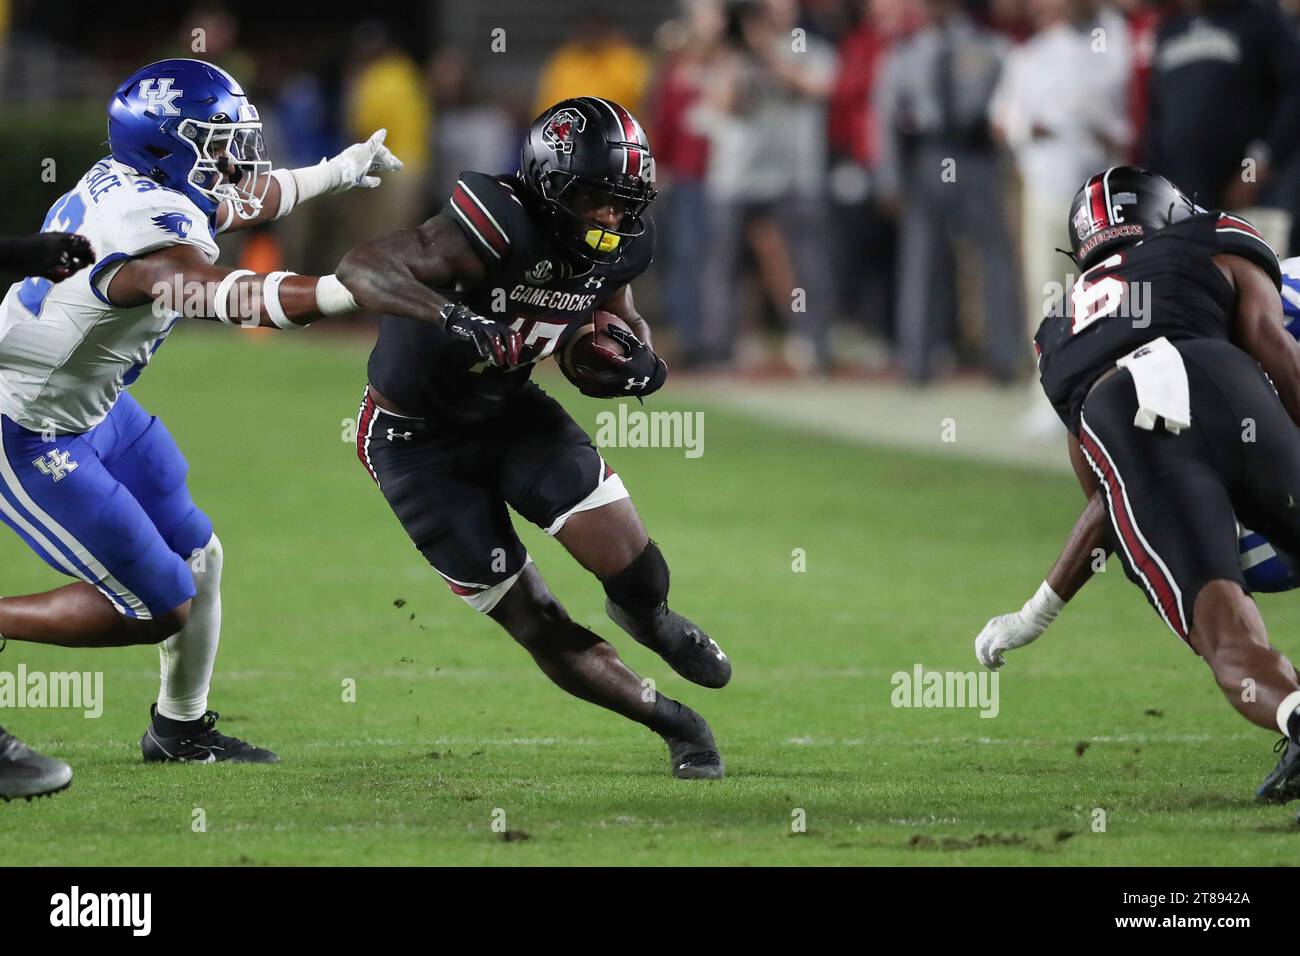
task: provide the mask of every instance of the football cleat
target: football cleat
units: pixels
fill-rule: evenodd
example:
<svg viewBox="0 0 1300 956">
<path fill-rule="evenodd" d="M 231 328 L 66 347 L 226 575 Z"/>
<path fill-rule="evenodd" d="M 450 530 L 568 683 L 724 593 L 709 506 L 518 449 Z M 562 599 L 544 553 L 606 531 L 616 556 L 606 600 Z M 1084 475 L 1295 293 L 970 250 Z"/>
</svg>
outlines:
<svg viewBox="0 0 1300 956">
<path fill-rule="evenodd" d="M 73 774 L 70 766 L 63 761 L 47 757 L 31 750 L 13 735 L 0 728 L 0 798 L 6 802 L 15 798 L 23 798 L 30 802 L 33 798 L 51 795 L 66 789 L 70 786 Z"/>
<path fill-rule="evenodd" d="M 672 775 L 678 779 L 721 779 L 725 773 L 724 762 L 710 732 L 707 741 L 664 738 L 668 745 Z"/>
<path fill-rule="evenodd" d="M 1275 747 L 1275 751 L 1283 751 L 1277 767 L 1272 771 L 1258 789 L 1255 795 L 1259 801 L 1270 803 L 1285 803 L 1300 797 L 1300 746 L 1282 736 Z"/>
<path fill-rule="evenodd" d="M 166 735 L 159 731 L 152 718 L 156 715 L 156 704 L 151 709 L 151 723 L 141 740 L 144 762 L 187 762 L 210 763 L 220 762 L 273 764 L 280 762 L 279 757 L 271 751 L 256 747 L 242 740 L 222 734 L 214 728 L 219 716 L 218 712 L 208 711 L 198 722 L 198 729 L 179 735 Z"/>
<path fill-rule="evenodd" d="M 654 651 L 678 674 L 689 681 L 708 688 L 721 688 L 731 680 L 732 668 L 729 660 L 718 644 L 690 620 L 662 605 L 648 618 L 637 618 L 607 598 L 605 611 L 613 621 L 638 642 Z"/>
<path fill-rule="evenodd" d="M 697 714 L 693 714 L 696 724 L 696 731 L 687 738 L 663 737 L 669 748 L 670 768 L 673 776 L 678 779 L 718 779 L 724 776 L 725 766 L 715 739 L 706 721 Z"/>
</svg>

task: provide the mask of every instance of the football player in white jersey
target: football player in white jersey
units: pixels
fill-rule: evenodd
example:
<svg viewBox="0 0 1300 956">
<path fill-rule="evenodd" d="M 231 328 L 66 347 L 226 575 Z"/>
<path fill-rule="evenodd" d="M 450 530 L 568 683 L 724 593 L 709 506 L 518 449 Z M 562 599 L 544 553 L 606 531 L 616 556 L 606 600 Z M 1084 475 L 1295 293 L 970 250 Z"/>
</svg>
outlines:
<svg viewBox="0 0 1300 956">
<path fill-rule="evenodd" d="M 85 237 L 66 233 L 46 233 L 22 237 L 0 238 L 0 268 L 21 274 L 33 274 L 53 282 L 61 281 L 93 262 L 93 249 Z M 0 727 L 0 798 L 6 801 L 20 797 L 28 800 L 62 791 L 70 785 L 73 771 L 66 762 L 45 756 L 30 749 L 11 733 Z"/>
<path fill-rule="evenodd" d="M 142 745 L 145 761 L 277 762 L 275 754 L 218 732 L 207 699 L 220 632 L 222 549 L 209 518 L 194 505 L 186 486 L 187 464 L 161 421 L 151 416 L 126 392 L 182 315 L 288 330 L 356 308 L 350 294 L 335 278 L 233 270 L 217 265 L 216 235 L 280 217 L 316 195 L 381 185 L 377 174 L 402 165 L 383 145 L 384 130 L 311 168 L 274 170 L 265 153 L 258 113 L 236 81 L 222 69 L 198 60 L 172 58 L 139 69 L 116 90 L 107 110 L 110 155 L 96 164 L 49 211 L 42 232 L 76 232 L 90 241 L 98 256 L 92 267 L 56 285 L 38 275 L 14 284 L 0 303 L 0 517 L 51 567 L 81 580 L 50 592 L 0 599 L 0 636 L 11 640 L 93 647 L 159 643 L 162 685 Z"/>
</svg>

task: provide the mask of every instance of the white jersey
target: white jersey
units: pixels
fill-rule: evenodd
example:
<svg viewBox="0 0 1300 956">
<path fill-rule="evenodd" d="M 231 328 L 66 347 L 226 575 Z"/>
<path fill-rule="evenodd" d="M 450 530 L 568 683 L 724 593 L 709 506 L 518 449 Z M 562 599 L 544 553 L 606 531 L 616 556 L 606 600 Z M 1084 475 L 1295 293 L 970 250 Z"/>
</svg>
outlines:
<svg viewBox="0 0 1300 956">
<path fill-rule="evenodd" d="M 107 157 L 91 168 L 70 192 L 53 204 L 42 231 L 79 233 L 91 241 L 96 257 L 94 265 L 57 284 L 34 276 L 13 284 L 0 304 L 0 413 L 29 430 L 63 434 L 85 432 L 106 418 L 123 388 L 134 381 L 178 319 L 178 313 L 155 308 L 153 304 L 126 308 L 112 306 L 105 293 L 112 277 L 127 260 L 174 244 L 197 246 L 210 263 L 219 255 L 206 215 L 183 193 L 162 186 Z"/>
</svg>

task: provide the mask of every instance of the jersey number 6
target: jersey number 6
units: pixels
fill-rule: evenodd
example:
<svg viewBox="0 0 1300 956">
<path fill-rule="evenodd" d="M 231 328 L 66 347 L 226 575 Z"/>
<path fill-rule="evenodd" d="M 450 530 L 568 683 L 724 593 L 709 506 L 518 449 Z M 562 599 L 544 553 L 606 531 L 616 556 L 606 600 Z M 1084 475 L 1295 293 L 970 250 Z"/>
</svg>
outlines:
<svg viewBox="0 0 1300 956">
<path fill-rule="evenodd" d="M 1117 277 L 1107 276 L 1085 285 L 1088 275 L 1096 271 L 1116 268 L 1124 261 L 1123 253 L 1117 253 L 1089 269 L 1075 281 L 1071 294 L 1073 321 L 1070 334 L 1076 334 L 1100 319 L 1114 313 L 1121 303 L 1125 290 L 1125 283 Z"/>
</svg>

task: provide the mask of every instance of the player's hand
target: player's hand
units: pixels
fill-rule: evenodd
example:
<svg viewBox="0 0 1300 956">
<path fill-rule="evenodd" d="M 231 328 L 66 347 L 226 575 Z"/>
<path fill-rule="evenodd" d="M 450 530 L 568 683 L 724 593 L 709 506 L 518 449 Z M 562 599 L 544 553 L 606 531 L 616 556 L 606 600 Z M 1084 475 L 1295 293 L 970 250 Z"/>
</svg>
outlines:
<svg viewBox="0 0 1300 956">
<path fill-rule="evenodd" d="M 1021 647 L 1037 639 L 1043 631 L 1025 619 L 1022 612 L 1016 612 L 995 617 L 988 622 L 975 640 L 975 649 L 976 655 L 982 665 L 991 670 L 996 670 L 1006 664 L 1003 655 L 1007 651 Z"/>
<path fill-rule="evenodd" d="M 12 249 L 12 256 L 8 256 L 16 270 L 31 276 L 39 276 L 56 282 L 67 278 L 93 262 L 95 257 L 91 243 L 83 236 L 70 233 L 41 233 L 8 241 Z"/>
<path fill-rule="evenodd" d="M 622 355 L 602 346 L 594 346 L 594 351 L 602 355 L 608 363 L 607 368 L 590 376 L 590 381 L 579 387 L 581 392 L 592 397 L 607 398 L 626 396 L 645 397 L 661 388 L 667 377 L 667 365 L 657 354 L 630 332 L 617 326 L 610 325 L 605 328 L 605 334 L 619 342 L 626 352 Z"/>
<path fill-rule="evenodd" d="M 331 159 L 323 161 L 337 177 L 336 184 L 328 191 L 339 194 L 354 188 L 374 189 L 383 183 L 377 173 L 400 170 L 404 165 L 384 144 L 387 129 L 379 129 L 364 142 L 352 145 Z"/>
<path fill-rule="evenodd" d="M 449 335 L 469 342 L 475 349 L 480 360 L 501 368 L 510 368 L 518 364 L 522 347 L 522 338 L 519 332 L 500 322 L 478 315 L 465 307 L 457 305 L 446 312 L 444 326 Z"/>
</svg>

